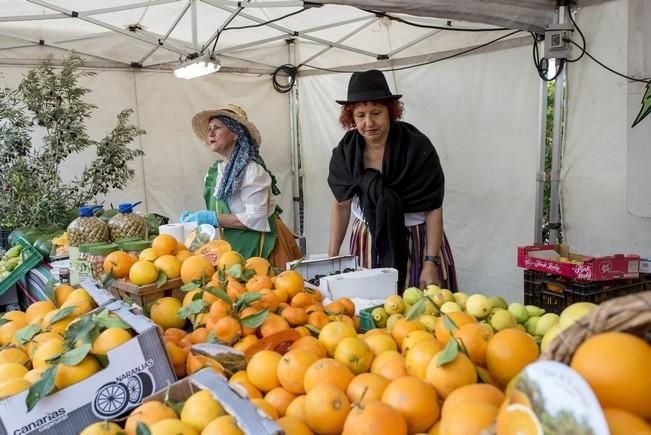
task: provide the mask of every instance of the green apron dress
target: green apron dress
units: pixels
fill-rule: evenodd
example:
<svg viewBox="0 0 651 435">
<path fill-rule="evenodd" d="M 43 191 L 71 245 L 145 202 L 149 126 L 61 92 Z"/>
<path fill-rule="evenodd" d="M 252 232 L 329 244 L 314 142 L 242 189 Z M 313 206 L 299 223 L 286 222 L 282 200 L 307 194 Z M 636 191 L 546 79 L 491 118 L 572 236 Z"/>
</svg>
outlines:
<svg viewBox="0 0 651 435">
<path fill-rule="evenodd" d="M 247 229 L 224 228 L 220 227 L 221 238 L 227 241 L 231 246 L 233 250 L 238 252 L 245 258 L 249 258 L 259 256 L 268 259 L 275 245 L 277 236 L 276 225 L 276 212 L 268 218 L 270 232 L 263 232 Z M 215 161 L 209 169 L 204 182 L 204 199 L 208 210 L 215 210 L 217 214 L 232 214 L 227 203 L 221 200 L 217 200 L 214 196 L 215 189 L 218 176 L 218 167 L 221 161 Z"/>
</svg>

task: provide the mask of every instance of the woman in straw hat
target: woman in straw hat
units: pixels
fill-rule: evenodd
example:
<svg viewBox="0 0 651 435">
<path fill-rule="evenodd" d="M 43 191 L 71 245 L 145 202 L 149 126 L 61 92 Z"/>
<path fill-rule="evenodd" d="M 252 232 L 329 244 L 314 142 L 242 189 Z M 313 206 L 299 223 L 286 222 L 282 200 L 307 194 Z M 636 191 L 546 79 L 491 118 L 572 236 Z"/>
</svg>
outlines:
<svg viewBox="0 0 651 435">
<path fill-rule="evenodd" d="M 274 196 L 279 194 L 275 178 L 267 168 L 259 152 L 261 141 L 260 132 L 252 122 L 248 120 L 246 113 L 241 107 L 234 105 L 227 105 L 223 109 L 203 111 L 193 117 L 192 124 L 195 134 L 216 153 L 224 157 L 224 160 L 217 160 L 209 169 L 204 181 L 204 197 L 207 209 L 193 213 L 185 212 L 181 215 L 180 222 L 196 222 L 200 224 L 210 224 L 219 228 L 223 239 L 229 242 L 234 250 L 240 253 L 244 258 L 257 257 L 268 258 L 273 266 L 285 268 L 285 263 L 301 256 L 292 234 L 279 218 Z"/>
<path fill-rule="evenodd" d="M 415 127 L 400 120 L 403 109 L 400 95 L 391 93 L 384 75 L 378 70 L 353 73 L 348 86 L 348 98 L 336 102 L 342 105 L 340 122 L 348 131 L 334 150 L 330 164 L 328 182 L 335 197 L 331 213 L 329 255 L 338 255 L 352 213 L 355 217 L 350 242 L 351 254 L 359 256 L 361 264 L 366 267 L 394 267 L 399 271 L 399 288 L 435 284 L 456 291 L 456 278 L 452 254 L 443 231 L 442 207 L 444 194 L 444 176 L 437 153 L 429 139 Z"/>
</svg>

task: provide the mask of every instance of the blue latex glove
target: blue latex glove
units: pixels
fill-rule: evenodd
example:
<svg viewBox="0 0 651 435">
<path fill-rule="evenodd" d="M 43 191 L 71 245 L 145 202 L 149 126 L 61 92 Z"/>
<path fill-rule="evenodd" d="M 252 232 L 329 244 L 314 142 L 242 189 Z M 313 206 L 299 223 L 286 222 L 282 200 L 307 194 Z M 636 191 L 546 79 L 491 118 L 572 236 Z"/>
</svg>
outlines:
<svg viewBox="0 0 651 435">
<path fill-rule="evenodd" d="M 217 227 L 219 226 L 216 215 L 214 211 L 205 210 L 201 210 L 194 213 L 184 212 L 180 218 L 180 222 L 197 222 L 198 225 L 209 224 Z"/>
</svg>

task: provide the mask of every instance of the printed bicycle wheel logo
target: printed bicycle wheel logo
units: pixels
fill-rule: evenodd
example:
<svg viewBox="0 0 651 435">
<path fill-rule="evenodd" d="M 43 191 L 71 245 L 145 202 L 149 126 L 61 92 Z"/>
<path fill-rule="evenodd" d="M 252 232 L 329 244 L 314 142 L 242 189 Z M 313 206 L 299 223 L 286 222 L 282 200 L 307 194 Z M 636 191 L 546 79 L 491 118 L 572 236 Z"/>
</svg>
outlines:
<svg viewBox="0 0 651 435">
<path fill-rule="evenodd" d="M 132 407 L 141 402 L 143 398 L 153 393 L 153 378 L 146 372 L 140 372 L 132 376 L 121 382 L 109 382 L 98 389 L 92 404 L 93 413 L 100 418 L 105 419 L 117 417 L 127 409 Z"/>
</svg>

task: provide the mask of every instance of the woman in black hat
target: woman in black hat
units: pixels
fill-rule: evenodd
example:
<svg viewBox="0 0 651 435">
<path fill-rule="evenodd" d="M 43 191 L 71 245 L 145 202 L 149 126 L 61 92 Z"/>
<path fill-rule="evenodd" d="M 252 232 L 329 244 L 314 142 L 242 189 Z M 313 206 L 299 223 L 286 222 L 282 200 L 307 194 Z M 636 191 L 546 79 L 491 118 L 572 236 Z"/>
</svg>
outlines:
<svg viewBox="0 0 651 435">
<path fill-rule="evenodd" d="M 334 151 L 330 162 L 328 182 L 335 197 L 331 212 L 329 255 L 338 255 L 352 212 L 355 217 L 350 245 L 351 254 L 359 256 L 361 265 L 365 267 L 395 267 L 399 272 L 399 287 L 407 287 L 434 284 L 456 291 L 456 277 L 452 255 L 443 231 L 442 207 L 444 194 L 444 176 L 437 153 L 429 139 L 415 127 L 400 120 L 403 109 L 401 95 L 391 94 L 384 75 L 378 70 L 353 73 L 349 82 L 347 99 L 336 101 L 342 105 L 340 123 L 348 130 Z"/>
</svg>

